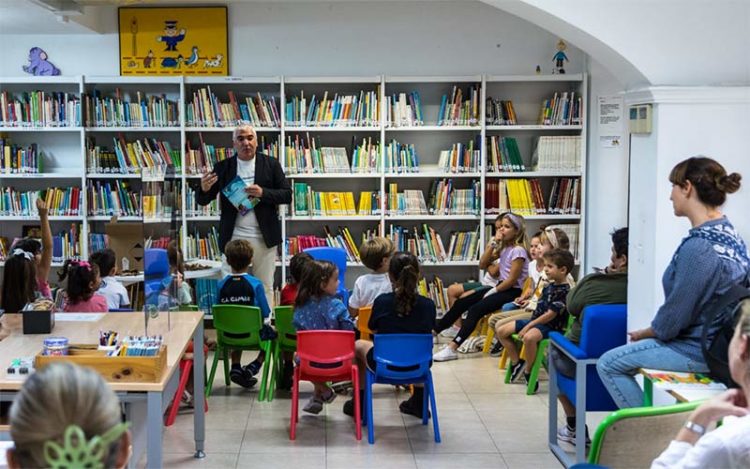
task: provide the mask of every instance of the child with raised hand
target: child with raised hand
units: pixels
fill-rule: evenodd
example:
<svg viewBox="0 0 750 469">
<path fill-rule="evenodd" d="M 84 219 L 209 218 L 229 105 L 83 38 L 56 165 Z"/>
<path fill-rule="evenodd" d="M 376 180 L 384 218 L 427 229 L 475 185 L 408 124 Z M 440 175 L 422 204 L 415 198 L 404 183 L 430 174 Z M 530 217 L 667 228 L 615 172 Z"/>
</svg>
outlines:
<svg viewBox="0 0 750 469">
<path fill-rule="evenodd" d="M 59 281 L 61 282 L 67 278 L 67 284 L 65 290 L 65 303 L 63 309 L 64 312 L 108 312 L 107 301 L 105 297 L 97 293 L 101 283 L 100 273 L 97 264 L 92 264 L 86 261 L 66 260 L 59 274 Z"/>
<path fill-rule="evenodd" d="M 48 281 L 48 277 L 51 269 L 53 250 L 53 243 L 52 234 L 50 226 L 47 206 L 44 200 L 40 197 L 35 201 L 40 219 L 41 235 L 41 243 L 35 239 L 31 238 L 24 238 L 15 243 L 11 249 L 11 251 L 16 248 L 32 254 L 35 265 L 36 284 L 33 289 L 39 292 L 42 297 L 48 298 L 52 298 L 51 290 Z"/>
<path fill-rule="evenodd" d="M 374 237 L 363 242 L 359 249 L 361 262 L 373 273 L 368 273 L 357 278 L 348 304 L 350 315 L 356 317 L 360 308 L 370 306 L 379 295 L 392 292 L 391 282 L 388 275 L 390 260 L 395 250 L 393 242 L 389 239 L 384 237 Z"/>
<path fill-rule="evenodd" d="M 282 289 L 280 295 L 280 305 L 294 305 L 296 299 L 303 270 L 304 264 L 313 260 L 312 256 L 305 252 L 299 252 L 290 259 L 289 266 L 290 280 Z"/>
<path fill-rule="evenodd" d="M 101 283 L 97 293 L 105 297 L 109 310 L 125 308 L 130 306 L 129 294 L 125 287 L 114 277 L 116 270 L 116 253 L 111 249 L 107 248 L 91 254 L 89 261 L 98 266 L 100 274 L 104 274 L 101 279 Z"/>
<path fill-rule="evenodd" d="M 502 325 L 497 331 L 498 338 L 506 349 L 511 359 L 511 382 L 516 382 L 523 373 L 528 382 L 532 366 L 536 358 L 538 343 L 543 339 L 548 338 L 550 331 L 564 331 L 567 320 L 566 297 L 571 288 L 567 281 L 567 277 L 574 265 L 574 258 L 569 251 L 562 249 L 554 249 L 543 256 L 545 272 L 549 283 L 544 289 L 536 308 L 530 319 L 515 320 Z M 510 336 L 515 332 L 524 343 L 526 360 L 521 359 L 514 341 Z M 538 389 L 538 383 L 534 391 Z"/>
<path fill-rule="evenodd" d="M 315 330 L 354 330 L 354 324 L 343 302 L 335 296 L 339 285 L 338 269 L 333 263 L 326 261 L 312 261 L 304 264 L 298 293 L 296 298 L 293 324 L 298 331 Z M 314 383 L 314 395 L 302 410 L 309 413 L 318 414 L 323 408 L 323 404 L 332 402 L 335 398 L 333 390 L 323 383 L 316 383 Z"/>
<path fill-rule="evenodd" d="M 451 325 L 466 311 L 468 316 L 463 320 L 461 328 L 453 340 L 433 356 L 434 361 L 447 361 L 459 358 L 456 352 L 463 341 L 468 338 L 481 318 L 499 309 L 505 304 L 512 301 L 521 294 L 523 285 L 528 274 L 528 243 L 525 231 L 525 222 L 521 216 L 509 212 L 500 215 L 496 221 L 497 232 L 480 260 L 480 266 L 485 268 L 498 259 L 500 281 L 493 287 L 486 287 L 476 290 L 470 295 L 458 299 L 449 310 L 437 323 L 434 332 L 439 333 Z"/>
<path fill-rule="evenodd" d="M 270 316 L 270 309 L 262 282 L 248 273 L 248 269 L 252 261 L 253 255 L 253 249 L 251 243 L 244 239 L 237 239 L 229 241 L 225 248 L 226 260 L 232 272 L 218 283 L 218 301 L 222 306 L 231 304 L 238 305 L 259 307 L 264 320 Z M 245 388 L 249 388 L 256 384 L 257 380 L 254 376 L 260 369 L 266 355 L 261 351 L 254 361 L 243 367 L 241 363 L 242 350 L 231 351 L 231 362 L 230 379 L 235 383 Z"/>
</svg>

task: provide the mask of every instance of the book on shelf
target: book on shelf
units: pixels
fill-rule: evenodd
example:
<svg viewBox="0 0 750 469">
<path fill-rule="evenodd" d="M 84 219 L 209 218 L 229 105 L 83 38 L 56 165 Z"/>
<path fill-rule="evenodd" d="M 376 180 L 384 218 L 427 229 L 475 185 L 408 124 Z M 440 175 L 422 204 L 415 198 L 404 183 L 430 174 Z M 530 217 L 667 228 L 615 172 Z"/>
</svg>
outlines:
<svg viewBox="0 0 750 469">
<path fill-rule="evenodd" d="M 327 225 L 323 226 L 324 236 L 320 237 L 313 235 L 300 235 L 289 237 L 285 240 L 285 256 L 290 257 L 309 248 L 316 247 L 335 247 L 343 249 L 346 253 L 348 262 L 360 262 L 360 256 L 358 246 L 348 227 L 338 226 L 335 232 L 330 229 Z M 371 237 L 376 236 L 379 230 L 377 228 L 367 230 L 362 233 L 362 241 Z"/>
<path fill-rule="evenodd" d="M 101 233 L 97 233 L 89 232 L 89 252 L 92 253 L 102 250 L 109 247 L 109 240 L 108 235 Z"/>
<path fill-rule="evenodd" d="M 438 168 L 444 172 L 449 173 L 470 173 L 479 171 L 479 164 L 481 156 L 480 137 L 474 140 L 470 140 L 467 144 L 457 143 L 453 144 L 450 150 L 442 150 L 439 155 Z"/>
<path fill-rule="evenodd" d="M 520 215 L 526 216 L 533 215 L 575 215 L 580 214 L 580 178 L 553 178 L 549 194 L 546 198 L 539 179 L 498 179 L 488 178 L 486 182 L 485 201 L 485 214 L 499 214 L 510 210 Z"/>
<path fill-rule="evenodd" d="M 81 125 L 82 120 L 81 99 L 73 93 L 36 91 L 24 92 L 15 97 L 7 91 L 1 91 L 0 96 L 0 127 L 77 127 Z"/>
<path fill-rule="evenodd" d="M 386 112 L 385 121 L 388 126 L 394 128 L 420 126 L 424 125 L 424 115 L 422 109 L 422 102 L 418 91 L 414 91 L 409 93 L 402 93 L 386 96 Z"/>
<path fill-rule="evenodd" d="M 554 178 L 549 198 L 549 204 L 547 210 L 547 214 L 580 214 L 581 201 L 580 178 Z"/>
<path fill-rule="evenodd" d="M 235 94 L 231 89 L 227 93 L 229 102 L 222 102 L 211 90 L 211 86 L 192 91 L 192 101 L 186 107 L 186 122 L 189 127 L 232 127 L 242 124 L 249 124 L 256 128 L 271 127 L 279 127 L 281 121 L 276 97 L 272 95 L 264 97 L 260 92 L 239 98 Z"/>
<path fill-rule="evenodd" d="M 422 190 L 406 190 L 400 194 L 398 191 L 398 183 L 390 183 L 388 187 L 388 192 L 386 200 L 386 213 L 390 215 L 427 215 L 429 214 Z"/>
<path fill-rule="evenodd" d="M 354 216 L 377 215 L 375 211 L 379 206 L 379 194 L 375 192 L 363 191 L 360 195 L 359 212 L 352 192 L 322 192 L 314 191 L 307 183 L 299 182 L 293 182 L 292 216 Z"/>
<path fill-rule="evenodd" d="M 520 152 L 516 139 L 512 137 L 489 136 L 487 139 L 488 150 L 487 151 L 487 170 L 491 172 L 521 172 L 526 171 L 526 166 Z"/>
<path fill-rule="evenodd" d="M 538 125 L 582 125 L 583 119 L 583 110 L 582 97 L 574 91 L 567 92 L 555 92 L 552 98 L 543 100 L 538 119 Z"/>
<path fill-rule="evenodd" d="M 439 316 L 442 316 L 449 308 L 449 304 L 447 290 L 442 280 L 438 276 L 434 276 L 432 280 L 428 282 L 425 277 L 420 278 L 418 282 L 418 293 L 421 295 L 431 299 L 434 303 Z"/>
<path fill-rule="evenodd" d="M 414 173 L 419 172 L 419 158 L 414 144 L 402 144 L 393 139 L 385 146 L 384 165 L 384 171 L 387 173 Z"/>
<path fill-rule="evenodd" d="M 89 216 L 141 216 L 141 193 L 132 189 L 128 181 L 123 180 L 105 181 L 95 181 L 89 180 L 87 183 L 87 196 Z"/>
<path fill-rule="evenodd" d="M 42 172 L 42 159 L 36 143 L 32 143 L 26 146 L 12 144 L 9 138 L 0 136 L 0 173 L 5 174 L 34 174 Z"/>
<path fill-rule="evenodd" d="M 80 238 L 81 228 L 80 224 L 71 224 L 70 229 L 58 232 L 53 235 L 53 247 L 52 262 L 63 262 L 68 259 L 79 259 L 82 255 L 83 251 Z"/>
<path fill-rule="evenodd" d="M 451 94 L 442 96 L 440 106 L 437 126 L 474 126 L 480 124 L 480 103 L 481 87 L 478 85 L 472 85 L 467 88 L 465 92 L 458 86 L 453 86 Z"/>
<path fill-rule="evenodd" d="M 381 147 L 379 141 L 373 141 L 372 137 L 362 138 L 361 142 L 357 142 L 356 137 L 353 137 L 352 148 L 353 146 L 351 169 L 351 173 L 372 173 L 382 171 L 382 164 Z"/>
<path fill-rule="evenodd" d="M 218 198 L 215 199 L 205 206 L 197 204 L 196 199 L 196 190 L 189 184 L 186 191 L 186 214 L 188 217 L 195 216 L 219 216 L 220 212 Z"/>
<path fill-rule="evenodd" d="M 334 126 L 354 126 L 377 127 L 380 122 L 379 96 L 380 92 L 379 85 L 377 91 L 362 91 L 358 94 L 347 95 L 343 94 L 324 92 L 321 100 L 314 93 L 308 103 L 303 90 L 299 96 L 293 96 L 286 104 L 286 127 L 315 126 L 321 126 L 325 127 Z M 328 96 L 333 93 L 333 97 Z"/>
<path fill-rule="evenodd" d="M 486 99 L 485 112 L 485 121 L 487 125 L 517 125 L 517 117 L 511 100 L 503 100 L 489 97 Z"/>
<path fill-rule="evenodd" d="M 185 237 L 185 244 L 182 248 L 186 259 L 221 260 L 221 253 L 219 249 L 218 239 L 219 239 L 217 228 L 213 225 L 204 235 L 197 229 L 192 233 L 188 233 Z"/>
<path fill-rule="evenodd" d="M 173 239 L 168 236 L 164 236 L 156 238 L 149 236 L 144 241 L 144 249 L 168 249 L 169 245 Z"/>
<path fill-rule="evenodd" d="M 581 171 L 581 136 L 542 136 L 537 139 L 535 148 L 532 155 L 533 166 L 535 171 Z"/>
<path fill-rule="evenodd" d="M 81 189 L 77 187 L 59 188 L 49 188 L 43 191 L 19 191 L 11 187 L 0 188 L 0 216 L 23 216 L 38 217 L 36 202 L 39 197 L 46 202 L 49 216 L 79 216 L 81 205 Z"/>
<path fill-rule="evenodd" d="M 182 200 L 181 193 L 181 184 L 177 181 L 169 180 L 162 183 L 145 183 L 143 187 L 142 207 L 144 219 L 169 218 L 175 215 L 180 217 L 181 211 Z"/>
<path fill-rule="evenodd" d="M 201 175 L 207 172 L 211 172 L 215 164 L 233 156 L 235 152 L 233 147 L 221 147 L 214 145 L 205 143 L 202 133 L 198 133 L 199 143 L 197 148 L 194 149 L 189 139 L 186 143 L 185 161 L 186 165 L 186 173 L 192 175 Z M 277 137 L 268 138 L 265 136 L 259 136 L 257 142 L 257 152 L 263 153 L 278 160 L 280 155 L 280 146 Z"/>
<path fill-rule="evenodd" d="M 165 94 L 145 96 L 142 91 L 136 91 L 136 99 L 134 103 L 123 98 L 120 88 L 115 88 L 115 96 L 103 96 L 99 89 L 83 95 L 83 101 L 85 121 L 87 127 L 174 127 L 180 125 L 178 102 L 168 100 Z"/>
<path fill-rule="evenodd" d="M 346 148 L 342 147 L 329 147 L 321 146 L 319 137 L 313 138 L 307 132 L 306 137 L 298 135 L 287 137 L 287 144 L 285 148 L 285 159 L 286 165 L 285 170 L 287 174 L 339 173 L 350 173 L 351 170 Z"/>
<path fill-rule="evenodd" d="M 468 189 L 458 189 L 454 187 L 454 181 L 451 179 L 436 179 L 431 182 L 428 194 L 429 196 L 427 207 L 430 215 L 478 215 L 480 212 L 481 194 L 481 186 L 480 181 L 472 180 Z"/>
<path fill-rule="evenodd" d="M 113 138 L 113 150 L 96 146 L 94 138 L 88 138 L 86 144 L 87 170 L 92 173 L 113 174 L 136 174 L 158 172 L 166 172 L 167 167 L 173 167 L 177 172 L 181 171 L 181 158 L 180 151 L 172 148 L 169 142 L 150 138 L 126 142 L 124 135 L 120 134 Z"/>
<path fill-rule="evenodd" d="M 479 228 L 473 231 L 459 231 L 451 233 L 447 251 L 439 233 L 427 224 L 422 224 L 418 227 L 407 228 L 397 225 L 390 225 L 386 236 L 393 241 L 397 251 L 407 251 L 414 255 L 423 263 L 437 263 L 447 261 L 478 261 Z"/>
</svg>

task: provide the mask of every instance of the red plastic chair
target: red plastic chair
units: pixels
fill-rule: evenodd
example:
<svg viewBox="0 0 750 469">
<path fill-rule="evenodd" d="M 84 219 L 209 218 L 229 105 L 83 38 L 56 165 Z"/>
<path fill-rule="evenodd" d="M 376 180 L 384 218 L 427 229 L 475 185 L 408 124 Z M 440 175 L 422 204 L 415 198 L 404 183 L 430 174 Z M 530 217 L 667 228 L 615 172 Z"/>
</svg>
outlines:
<svg viewBox="0 0 750 469">
<path fill-rule="evenodd" d="M 292 395 L 290 431 L 290 440 L 296 440 L 296 425 L 299 419 L 299 381 L 328 382 L 351 381 L 354 385 L 355 432 L 357 440 L 361 440 L 361 417 L 360 412 L 358 366 L 354 363 L 355 349 L 355 335 L 353 331 L 340 331 L 327 330 L 323 331 L 297 331 L 297 356 L 299 360 L 294 372 Z"/>
<path fill-rule="evenodd" d="M 174 424 L 178 410 L 179 410 L 182 395 L 186 388 L 187 383 L 190 376 L 193 365 L 193 345 L 192 340 L 187 349 L 180 362 L 180 380 L 172 403 L 167 414 L 165 421 L 165 426 L 170 426 Z M 207 398 L 204 398 L 204 412 L 208 412 L 208 407 Z M 204 345 L 204 358 L 208 353 L 208 347 Z"/>
</svg>

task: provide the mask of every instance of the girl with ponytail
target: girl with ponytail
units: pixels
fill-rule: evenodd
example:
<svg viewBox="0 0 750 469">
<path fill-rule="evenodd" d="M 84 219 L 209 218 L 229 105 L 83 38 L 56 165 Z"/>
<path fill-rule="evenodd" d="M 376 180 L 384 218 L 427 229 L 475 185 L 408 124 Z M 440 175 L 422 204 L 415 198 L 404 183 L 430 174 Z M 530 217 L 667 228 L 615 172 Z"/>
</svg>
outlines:
<svg viewBox="0 0 750 469">
<path fill-rule="evenodd" d="M 375 299 L 368 326 L 376 334 L 430 334 L 435 324 L 436 308 L 432 300 L 418 294 L 417 287 L 420 276 L 420 267 L 417 258 L 409 252 L 396 252 L 390 260 L 388 274 L 393 288 L 392 292 L 382 294 Z M 360 402 L 364 403 L 365 367 L 375 370 L 375 363 L 373 356 L 373 342 L 358 339 L 356 343 L 356 358 L 360 371 Z M 415 386 L 414 396 L 400 404 L 400 412 L 422 418 L 423 388 Z M 354 399 L 344 403 L 344 413 L 354 416 Z M 366 415 L 361 411 L 362 419 Z"/>
</svg>

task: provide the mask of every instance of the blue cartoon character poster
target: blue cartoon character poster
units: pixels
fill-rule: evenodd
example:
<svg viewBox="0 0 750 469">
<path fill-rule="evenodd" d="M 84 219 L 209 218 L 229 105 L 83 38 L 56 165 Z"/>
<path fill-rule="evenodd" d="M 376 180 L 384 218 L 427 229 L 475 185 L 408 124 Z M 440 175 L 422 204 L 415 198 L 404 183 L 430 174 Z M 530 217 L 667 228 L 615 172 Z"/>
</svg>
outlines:
<svg viewBox="0 0 750 469">
<path fill-rule="evenodd" d="M 120 69 L 122 75 L 190 75 L 225 76 L 229 74 L 227 59 L 228 52 L 227 41 L 227 7 L 146 8 L 130 7 L 123 7 L 119 9 Z"/>
</svg>

